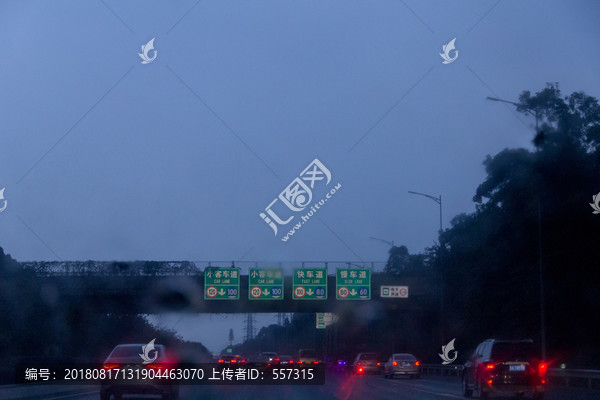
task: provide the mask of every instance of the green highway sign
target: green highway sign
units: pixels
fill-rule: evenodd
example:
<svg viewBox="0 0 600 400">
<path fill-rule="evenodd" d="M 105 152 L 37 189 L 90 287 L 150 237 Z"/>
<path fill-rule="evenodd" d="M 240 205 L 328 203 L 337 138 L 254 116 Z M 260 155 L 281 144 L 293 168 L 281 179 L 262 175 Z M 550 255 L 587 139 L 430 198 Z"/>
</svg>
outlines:
<svg viewBox="0 0 600 400">
<path fill-rule="evenodd" d="M 240 272 L 240 268 L 229 268 L 207 267 L 204 272 L 204 296 L 205 300 L 239 300 Z"/>
<path fill-rule="evenodd" d="M 370 269 L 337 268 L 336 273 L 336 299 L 341 300 L 367 300 L 371 299 L 371 273 Z"/>
<path fill-rule="evenodd" d="M 293 278 L 293 300 L 327 300 L 327 268 L 298 268 L 294 269 Z"/>
<path fill-rule="evenodd" d="M 283 300 L 283 269 L 272 269 L 250 268 L 249 271 L 249 300 Z"/>
</svg>

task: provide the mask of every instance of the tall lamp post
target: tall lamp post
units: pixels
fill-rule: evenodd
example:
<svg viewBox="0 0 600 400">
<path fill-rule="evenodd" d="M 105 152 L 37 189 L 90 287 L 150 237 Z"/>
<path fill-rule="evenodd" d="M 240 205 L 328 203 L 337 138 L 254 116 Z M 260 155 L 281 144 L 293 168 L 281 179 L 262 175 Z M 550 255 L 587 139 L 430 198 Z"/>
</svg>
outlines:
<svg viewBox="0 0 600 400">
<path fill-rule="evenodd" d="M 378 241 L 389 244 L 392 247 L 394 247 L 394 240 L 390 241 L 370 236 L 369 239 L 375 240 Z"/>
<path fill-rule="evenodd" d="M 546 339 L 545 316 L 545 302 L 543 278 L 542 245 L 542 231 L 541 202 L 539 198 L 539 192 L 538 194 L 537 210 L 538 224 L 538 244 L 539 274 L 540 296 L 540 329 L 542 358 L 546 360 Z M 535 118 L 536 124 L 536 134 L 539 134 L 539 123 L 540 115 L 538 110 L 527 107 L 523 104 L 488 96 L 486 99 L 493 101 L 507 103 L 519 107 Z"/>
<path fill-rule="evenodd" d="M 443 268 L 440 267 L 440 278 L 441 282 L 440 287 L 440 320 L 441 342 L 445 344 L 444 321 L 444 283 Z M 439 233 L 441 236 L 443 230 L 442 223 L 442 198 L 441 194 L 437 197 L 427 194 L 411 191 L 407 192 L 411 194 L 423 196 L 428 198 L 434 201 L 439 204 L 439 221 L 440 225 L 439 229 Z M 442 254 L 441 249 L 441 239 L 440 242 L 440 265 L 441 263 L 441 258 Z"/>
</svg>

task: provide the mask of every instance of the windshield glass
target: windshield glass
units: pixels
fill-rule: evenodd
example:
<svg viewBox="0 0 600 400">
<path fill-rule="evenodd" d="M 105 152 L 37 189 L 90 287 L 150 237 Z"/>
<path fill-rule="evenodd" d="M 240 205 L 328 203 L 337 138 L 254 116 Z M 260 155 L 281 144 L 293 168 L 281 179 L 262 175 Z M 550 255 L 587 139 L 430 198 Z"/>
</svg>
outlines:
<svg viewBox="0 0 600 400">
<path fill-rule="evenodd" d="M 0 390 L 0 399 L 115 400 L 119 399 L 336 400 L 515 397 L 551 400 L 600 398 L 600 117 L 600 0 L 204 0 L 144 1 L 0 0 Z M 128 382 L 119 374 L 140 371 Z"/>
</svg>

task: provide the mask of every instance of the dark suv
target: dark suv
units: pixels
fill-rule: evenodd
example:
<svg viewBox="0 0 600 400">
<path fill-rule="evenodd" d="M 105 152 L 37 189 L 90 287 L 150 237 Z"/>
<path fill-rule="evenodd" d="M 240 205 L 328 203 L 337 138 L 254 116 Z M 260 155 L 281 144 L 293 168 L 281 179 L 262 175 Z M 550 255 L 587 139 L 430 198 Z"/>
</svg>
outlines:
<svg viewBox="0 0 600 400">
<path fill-rule="evenodd" d="M 527 394 L 538 400 L 543 399 L 546 388 L 546 381 L 547 363 L 539 358 L 537 349 L 532 340 L 504 340 L 490 339 L 479 344 L 474 353 L 464 367 L 462 379 L 462 389 L 465 397 L 471 397 L 475 391 L 480 399 L 484 399 L 493 394 L 504 395 L 515 395 L 522 396 Z"/>
</svg>

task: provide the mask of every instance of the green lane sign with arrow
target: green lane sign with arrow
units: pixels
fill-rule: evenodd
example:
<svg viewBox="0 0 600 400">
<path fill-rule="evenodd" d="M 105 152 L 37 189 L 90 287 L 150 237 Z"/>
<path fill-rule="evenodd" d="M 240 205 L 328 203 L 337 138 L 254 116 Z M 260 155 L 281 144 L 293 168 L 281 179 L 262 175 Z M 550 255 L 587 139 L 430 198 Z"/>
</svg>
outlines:
<svg viewBox="0 0 600 400">
<path fill-rule="evenodd" d="M 283 269 L 272 269 L 250 268 L 249 271 L 249 300 L 282 300 L 284 296 L 283 293 Z"/>
<path fill-rule="evenodd" d="M 371 273 L 370 269 L 337 268 L 336 273 L 336 300 L 371 300 Z"/>
<path fill-rule="evenodd" d="M 294 269 L 293 280 L 293 300 L 327 300 L 327 268 L 298 268 Z"/>
<path fill-rule="evenodd" d="M 239 300 L 240 272 L 240 268 L 229 268 L 207 267 L 204 272 L 204 296 L 205 300 Z"/>
</svg>

